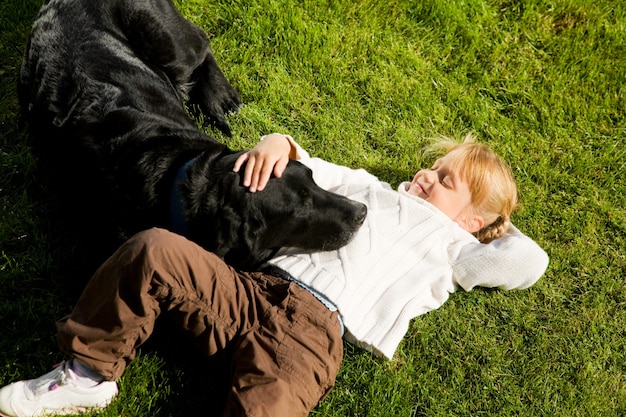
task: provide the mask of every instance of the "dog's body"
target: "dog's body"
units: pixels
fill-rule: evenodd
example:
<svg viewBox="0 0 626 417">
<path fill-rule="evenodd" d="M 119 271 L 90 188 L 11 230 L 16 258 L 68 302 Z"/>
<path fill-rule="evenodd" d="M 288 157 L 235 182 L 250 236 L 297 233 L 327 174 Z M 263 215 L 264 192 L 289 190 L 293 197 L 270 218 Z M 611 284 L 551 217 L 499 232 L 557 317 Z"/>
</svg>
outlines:
<svg viewBox="0 0 626 417">
<path fill-rule="evenodd" d="M 51 0 L 44 5 L 34 25 L 21 72 L 18 92 L 34 145 L 48 169 L 55 189 L 64 194 L 69 217 L 96 240 L 114 232 L 120 239 L 153 225 L 172 229 L 172 218 L 182 218 L 188 237 L 240 267 L 254 266 L 265 259 L 278 247 L 291 246 L 309 250 L 334 249 L 346 244 L 365 218 L 365 207 L 321 189 L 313 182 L 310 171 L 298 162 L 291 161 L 281 179 L 272 178 L 264 191 L 252 193 L 242 186 L 240 176 L 232 171 L 237 154 L 198 129 L 185 110 L 184 101 L 197 106 L 215 126 L 226 134 L 231 134 L 224 115 L 239 108 L 240 98 L 218 67 L 203 31 L 181 16 L 170 0 Z M 172 202 L 171 196 L 182 200 Z"/>
</svg>

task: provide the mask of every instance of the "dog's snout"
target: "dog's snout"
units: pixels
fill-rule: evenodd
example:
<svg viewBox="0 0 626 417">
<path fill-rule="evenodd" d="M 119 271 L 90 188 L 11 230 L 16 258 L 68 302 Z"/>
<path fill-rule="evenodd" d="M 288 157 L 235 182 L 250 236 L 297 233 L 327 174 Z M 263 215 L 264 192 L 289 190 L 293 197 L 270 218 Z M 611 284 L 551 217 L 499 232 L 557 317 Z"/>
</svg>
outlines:
<svg viewBox="0 0 626 417">
<path fill-rule="evenodd" d="M 351 202 L 354 207 L 354 214 L 352 218 L 352 219 L 355 223 L 359 225 L 363 223 L 367 215 L 367 206 L 361 203 L 357 202 Z"/>
</svg>

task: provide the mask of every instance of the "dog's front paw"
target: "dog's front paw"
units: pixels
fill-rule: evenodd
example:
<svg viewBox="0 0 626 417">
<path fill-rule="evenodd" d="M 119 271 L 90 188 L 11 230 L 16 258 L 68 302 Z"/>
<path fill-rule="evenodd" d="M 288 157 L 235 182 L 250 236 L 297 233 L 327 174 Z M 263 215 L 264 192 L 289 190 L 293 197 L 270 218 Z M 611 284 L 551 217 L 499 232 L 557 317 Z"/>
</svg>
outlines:
<svg viewBox="0 0 626 417">
<path fill-rule="evenodd" d="M 238 93 L 224 78 L 222 81 L 216 80 L 207 84 L 207 92 L 204 96 L 205 99 L 203 103 L 199 103 L 204 107 L 203 111 L 210 116 L 218 115 L 225 116 L 229 114 L 238 112 L 242 104 L 240 96 Z"/>
<path fill-rule="evenodd" d="M 212 56 L 210 56 L 196 72 L 195 82 L 190 94 L 189 99 L 190 103 L 198 106 L 209 122 L 226 135 L 231 136 L 231 130 L 226 119 L 227 115 L 238 111 L 242 104 L 240 96 L 225 77 Z"/>
</svg>

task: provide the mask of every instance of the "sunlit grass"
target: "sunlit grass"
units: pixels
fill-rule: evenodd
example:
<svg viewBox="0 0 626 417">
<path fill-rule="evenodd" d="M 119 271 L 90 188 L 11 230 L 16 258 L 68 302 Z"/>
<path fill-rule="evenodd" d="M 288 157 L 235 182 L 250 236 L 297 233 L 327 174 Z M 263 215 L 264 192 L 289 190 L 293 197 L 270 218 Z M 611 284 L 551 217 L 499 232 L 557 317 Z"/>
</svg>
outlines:
<svg viewBox="0 0 626 417">
<path fill-rule="evenodd" d="M 354 167 L 363 167 L 395 186 L 428 162 L 420 153 L 429 138 L 440 135 L 459 136 L 472 131 L 510 162 L 518 181 L 522 205 L 512 221 L 546 248 L 552 260 L 546 276 L 531 289 L 518 292 L 480 290 L 454 294 L 443 307 L 414 321 L 393 362 L 388 362 L 348 345 L 343 366 L 332 394 L 313 413 L 317 416 L 465 416 L 490 415 L 551 416 L 617 416 L 626 415 L 626 251 L 626 172 L 624 88 L 626 81 L 626 6 L 616 1 L 433 1 L 229 1 L 179 0 L 182 12 L 206 31 L 223 70 L 241 94 L 246 106 L 229 118 L 235 136 L 226 139 L 209 128 L 205 129 L 234 148 L 249 148 L 261 135 L 274 131 L 289 133 L 315 156 Z M 0 320 L 2 326 L 0 384 L 40 374 L 61 357 L 54 343 L 54 320 L 71 310 L 74 295 L 69 254 L 60 254 L 47 235 L 46 202 L 34 176 L 34 161 L 19 125 L 15 82 L 29 28 L 41 1 L 6 1 L 0 5 Z M 103 416 L 198 415 L 198 370 L 163 357 L 156 342 L 144 351 L 122 379 L 122 396 Z"/>
</svg>

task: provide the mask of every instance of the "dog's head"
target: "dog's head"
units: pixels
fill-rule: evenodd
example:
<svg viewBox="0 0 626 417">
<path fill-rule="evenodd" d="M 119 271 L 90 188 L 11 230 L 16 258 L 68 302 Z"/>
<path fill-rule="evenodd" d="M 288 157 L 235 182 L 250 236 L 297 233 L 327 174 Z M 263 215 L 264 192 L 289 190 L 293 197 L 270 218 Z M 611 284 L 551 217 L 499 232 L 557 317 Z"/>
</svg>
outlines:
<svg viewBox="0 0 626 417">
<path fill-rule="evenodd" d="M 232 171 L 238 153 L 213 158 L 211 162 L 200 159 L 189 171 L 190 177 L 183 187 L 183 193 L 186 197 L 188 233 L 190 238 L 238 267 L 250 268 L 268 259 L 275 250 L 281 247 L 293 247 L 309 251 L 323 251 L 339 249 L 350 241 L 363 222 L 367 213 L 366 206 L 321 188 L 314 182 L 311 170 L 297 161 L 290 161 L 280 179 L 272 177 L 263 191 L 252 193 L 242 185 L 242 176 Z"/>
</svg>

